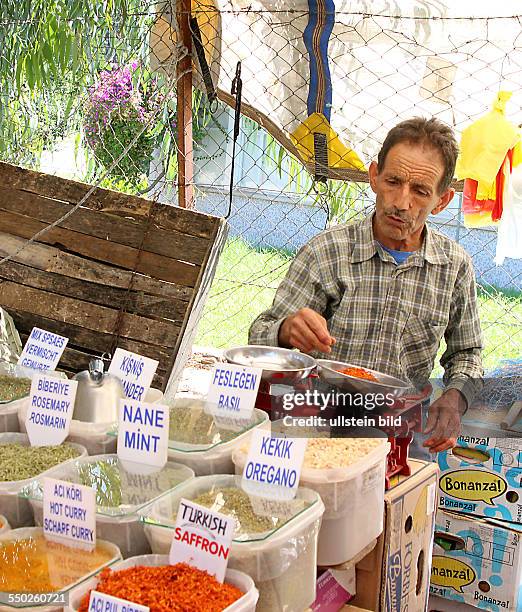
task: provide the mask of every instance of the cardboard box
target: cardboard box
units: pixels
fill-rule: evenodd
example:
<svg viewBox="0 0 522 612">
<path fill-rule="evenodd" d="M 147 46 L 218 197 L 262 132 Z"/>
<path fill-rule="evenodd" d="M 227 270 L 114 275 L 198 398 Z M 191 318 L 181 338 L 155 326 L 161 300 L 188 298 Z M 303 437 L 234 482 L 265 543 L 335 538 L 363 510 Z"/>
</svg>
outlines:
<svg viewBox="0 0 522 612">
<path fill-rule="evenodd" d="M 420 461 L 410 460 L 412 474 L 408 477 L 400 477 L 397 485 L 385 493 L 385 505 L 384 530 L 378 540 L 376 548 L 356 565 L 357 583 L 357 594 L 352 603 L 357 606 L 378 612 L 417 612 L 424 611 L 427 605 L 435 512 L 435 503 L 438 472 L 438 464 Z"/>
<path fill-rule="evenodd" d="M 438 510 L 436 517 L 435 539 L 433 549 L 430 592 L 435 595 L 487 609 L 517 611 L 521 609 L 522 599 L 522 526 L 514 524 L 510 524 L 493 519 L 481 519 L 456 513 Z"/>
<path fill-rule="evenodd" d="M 428 605 L 427 612 L 477 612 L 477 608 L 468 604 L 449 600 L 438 597 L 430 594 Z"/>
<path fill-rule="evenodd" d="M 522 438 L 482 438 L 467 436 L 460 436 L 456 448 L 438 454 L 438 462 L 441 471 L 438 490 L 438 505 L 439 509 L 452 511 L 522 524 Z"/>
</svg>

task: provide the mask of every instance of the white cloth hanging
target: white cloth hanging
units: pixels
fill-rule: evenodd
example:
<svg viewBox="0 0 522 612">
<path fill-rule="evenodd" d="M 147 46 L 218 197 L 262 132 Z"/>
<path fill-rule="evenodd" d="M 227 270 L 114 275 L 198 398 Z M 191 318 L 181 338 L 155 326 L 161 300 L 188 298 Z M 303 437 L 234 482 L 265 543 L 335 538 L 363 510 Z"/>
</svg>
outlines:
<svg viewBox="0 0 522 612">
<path fill-rule="evenodd" d="M 507 188 L 507 192 L 504 202 L 502 216 L 498 228 L 498 234 L 496 250 L 496 254 L 494 261 L 497 266 L 503 265 L 505 258 L 522 259 L 522 164 L 513 169 Z"/>
</svg>

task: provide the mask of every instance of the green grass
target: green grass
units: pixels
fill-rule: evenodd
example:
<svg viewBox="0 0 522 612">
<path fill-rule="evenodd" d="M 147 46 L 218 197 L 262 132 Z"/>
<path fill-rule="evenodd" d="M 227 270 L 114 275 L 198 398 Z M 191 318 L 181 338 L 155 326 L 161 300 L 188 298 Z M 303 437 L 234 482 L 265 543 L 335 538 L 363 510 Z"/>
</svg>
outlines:
<svg viewBox="0 0 522 612">
<path fill-rule="evenodd" d="M 292 253 L 272 249 L 258 250 L 253 248 L 241 239 L 235 238 L 228 241 L 220 259 L 198 331 L 196 344 L 224 348 L 248 343 L 248 329 L 256 316 L 271 305 L 277 286 L 286 273 L 292 258 Z"/>
<path fill-rule="evenodd" d="M 291 252 L 269 249 L 256 249 L 241 239 L 235 238 L 228 241 L 222 254 L 198 332 L 196 341 L 198 345 L 224 348 L 248 343 L 248 330 L 251 323 L 258 314 L 271 305 L 276 288 L 286 273 L 293 256 Z M 522 342 L 522 292 L 514 290 L 504 290 L 489 286 L 478 286 L 479 309 L 485 345 L 483 360 L 486 369 L 495 367 L 501 359 L 520 357 Z M 439 366 L 433 374 L 439 375 L 442 371 Z"/>
</svg>

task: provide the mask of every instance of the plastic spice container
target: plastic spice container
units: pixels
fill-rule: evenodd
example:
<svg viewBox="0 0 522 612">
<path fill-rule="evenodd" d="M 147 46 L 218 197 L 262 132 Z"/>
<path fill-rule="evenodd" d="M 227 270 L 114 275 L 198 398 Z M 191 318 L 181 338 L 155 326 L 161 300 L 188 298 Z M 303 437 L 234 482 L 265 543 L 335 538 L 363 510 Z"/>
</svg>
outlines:
<svg viewBox="0 0 522 612">
<path fill-rule="evenodd" d="M 33 524 L 33 513 L 29 501 L 19 496 L 19 492 L 38 476 L 46 475 L 49 470 L 45 471 L 30 478 L 22 480 L 0 482 L 0 508 L 12 527 L 15 528 L 27 526 Z M 2 445 L 9 444 L 20 444 L 25 446 L 29 446 L 29 439 L 26 434 L 18 433 L 2 433 L 0 436 L 0 453 Z M 78 457 L 87 456 L 87 451 L 83 446 L 72 443 L 66 443 L 78 450 Z M 77 459 L 73 458 L 60 465 L 65 465 Z"/>
<path fill-rule="evenodd" d="M 19 424 L 18 412 L 21 407 L 27 404 L 27 396 L 9 401 L 4 400 L 0 396 L 0 433 L 11 432 L 20 432 Z M 9 376 L 9 377 L 30 379 L 37 374 L 41 374 L 41 372 L 13 364 L 0 362 L 0 376 Z M 46 375 L 62 378 L 67 378 L 65 373 L 57 372 L 46 372 Z"/>
<path fill-rule="evenodd" d="M 316 491 L 321 497 L 326 508 L 323 518 L 319 535 L 318 552 L 318 566 L 329 566 L 344 563 L 352 559 L 382 533 L 383 529 L 385 479 L 387 463 L 386 459 L 390 446 L 386 437 L 379 437 L 379 445 L 348 466 L 324 469 L 316 469 L 305 467 L 307 455 L 301 472 L 300 485 Z M 247 449 L 243 447 L 235 450 L 233 457 L 237 475 L 241 474 L 246 463 Z M 344 439 L 357 444 L 360 439 Z M 321 442 L 336 442 L 327 439 Z"/>
<path fill-rule="evenodd" d="M 113 435 L 106 433 L 115 427 L 116 423 L 90 423 L 72 419 L 67 441 L 80 444 L 86 448 L 89 455 L 94 455 L 116 453 L 117 449 L 117 438 Z M 27 399 L 19 401 L 18 407 L 18 425 L 21 432 L 26 432 L 25 422 L 27 415 L 29 404 Z M 163 397 L 163 391 L 151 388 L 147 391 L 146 401 L 150 403 L 159 403 Z"/>
<path fill-rule="evenodd" d="M 224 608 L 223 612 L 255 612 L 259 594 L 252 579 L 246 574 L 238 570 L 227 569 L 225 577 L 225 582 L 235 586 L 245 594 L 230 606 Z M 158 555 L 152 554 L 148 555 L 136 556 L 116 563 L 111 567 L 114 571 L 127 569 L 131 567 L 140 566 L 160 566 L 169 564 L 169 559 L 168 555 Z M 77 612 L 82 598 L 89 590 L 94 589 L 97 585 L 98 580 L 94 577 L 76 587 L 71 593 L 67 612 Z"/>
<path fill-rule="evenodd" d="M 24 397 L 16 399 L 10 400 L 0 397 L 0 433 L 9 432 L 19 432 L 19 428 L 17 414 L 19 408 L 25 399 Z M 31 378 L 31 371 L 26 368 L 12 364 L 0 362 L 0 376 L 7 376 L 17 378 Z"/>
<path fill-rule="evenodd" d="M 0 534 L 2 534 L 10 530 L 10 526 L 9 523 L 6 518 L 2 515 L 0 515 Z"/>
<path fill-rule="evenodd" d="M 144 527 L 139 518 L 138 511 L 145 506 L 182 483 L 194 477 L 194 472 L 185 466 L 170 461 L 160 470 L 151 474 L 143 475 L 130 473 L 123 467 L 116 454 L 86 457 L 51 470 L 45 475 L 57 479 L 91 486 L 96 491 L 97 517 L 96 521 L 97 537 L 112 542 L 118 546 L 124 558 L 150 552 L 150 547 L 144 532 Z M 30 500 L 34 513 L 35 523 L 41 526 L 43 519 L 42 484 L 40 477 L 24 489 L 20 494 Z"/>
<path fill-rule="evenodd" d="M 240 570 L 252 577 L 259 591 L 259 600 L 256 608 L 257 612 L 272 612 L 276 610 L 284 612 L 301 612 L 314 602 L 316 590 L 317 540 L 324 506 L 318 494 L 308 489 L 299 488 L 295 500 L 289 503 L 273 502 L 250 496 L 251 506 L 262 523 L 279 521 L 279 525 L 264 531 L 236 529 L 231 549 L 228 567 Z M 214 475 L 195 478 L 153 504 L 143 512 L 146 533 L 154 553 L 167 554 L 171 545 L 176 512 L 181 498 L 194 499 L 205 493 L 217 493 L 223 489 L 233 488 L 240 489 L 240 478 L 233 475 Z"/>
<path fill-rule="evenodd" d="M 197 476 L 216 474 L 231 474 L 235 471 L 232 456 L 233 450 L 248 439 L 254 429 L 269 425 L 268 414 L 261 410 L 254 409 L 251 419 L 238 421 L 233 419 L 220 419 L 211 415 L 208 411 L 208 405 L 204 399 L 198 398 L 177 399 L 171 404 L 169 452 L 169 459 L 182 463 L 193 469 Z"/>
<path fill-rule="evenodd" d="M 120 551 L 113 543 L 97 540 L 96 549 L 93 553 L 52 542 L 47 542 L 43 535 L 43 530 L 38 527 L 14 529 L 0 536 L 0 558 L 2 558 L 2 546 L 13 541 L 32 539 L 40 546 L 38 581 L 47 581 L 52 585 L 56 585 L 54 590 L 45 589 L 49 592 L 62 593 L 69 595 L 74 588 L 98 573 L 105 567 L 110 566 L 121 559 Z M 13 612 L 18 609 L 22 609 L 26 612 L 60 612 L 64 606 L 48 605 L 32 606 L 28 607 L 28 603 L 19 603 L 12 605 L 5 603 L 0 605 L 0 612 Z M 4 584 L 9 567 L 4 558 L 0 566 L 0 585 Z M 15 590 L 6 585 L 4 591 Z M 24 568 L 20 567 L 20 571 L 24 573 Z M 28 592 L 32 588 L 29 582 Z M 23 592 L 19 588 L 16 592 Z M 29 572 L 29 581 L 32 577 Z"/>
</svg>

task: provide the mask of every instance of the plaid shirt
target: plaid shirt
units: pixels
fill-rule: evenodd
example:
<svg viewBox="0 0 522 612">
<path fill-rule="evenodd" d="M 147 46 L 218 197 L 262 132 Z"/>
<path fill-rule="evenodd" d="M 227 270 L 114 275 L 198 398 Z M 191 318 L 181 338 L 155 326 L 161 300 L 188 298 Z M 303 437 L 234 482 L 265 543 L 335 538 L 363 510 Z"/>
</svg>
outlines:
<svg viewBox="0 0 522 612">
<path fill-rule="evenodd" d="M 330 334 L 337 339 L 329 355 L 313 354 L 384 372 L 410 382 L 418 387 L 426 384 L 432 372 L 440 341 L 444 335 L 447 347 L 441 359 L 446 387 L 461 390 L 469 404 L 482 385 L 481 332 L 477 306 L 475 277 L 470 256 L 453 241 L 426 226 L 422 247 L 400 265 L 373 238 L 372 215 L 361 221 L 332 228 L 319 234 L 302 247 L 277 291 L 272 306 L 256 318 L 250 327 L 249 340 L 250 344 L 277 345 L 279 328 L 285 317 L 306 306 L 325 316 Z"/>
</svg>

